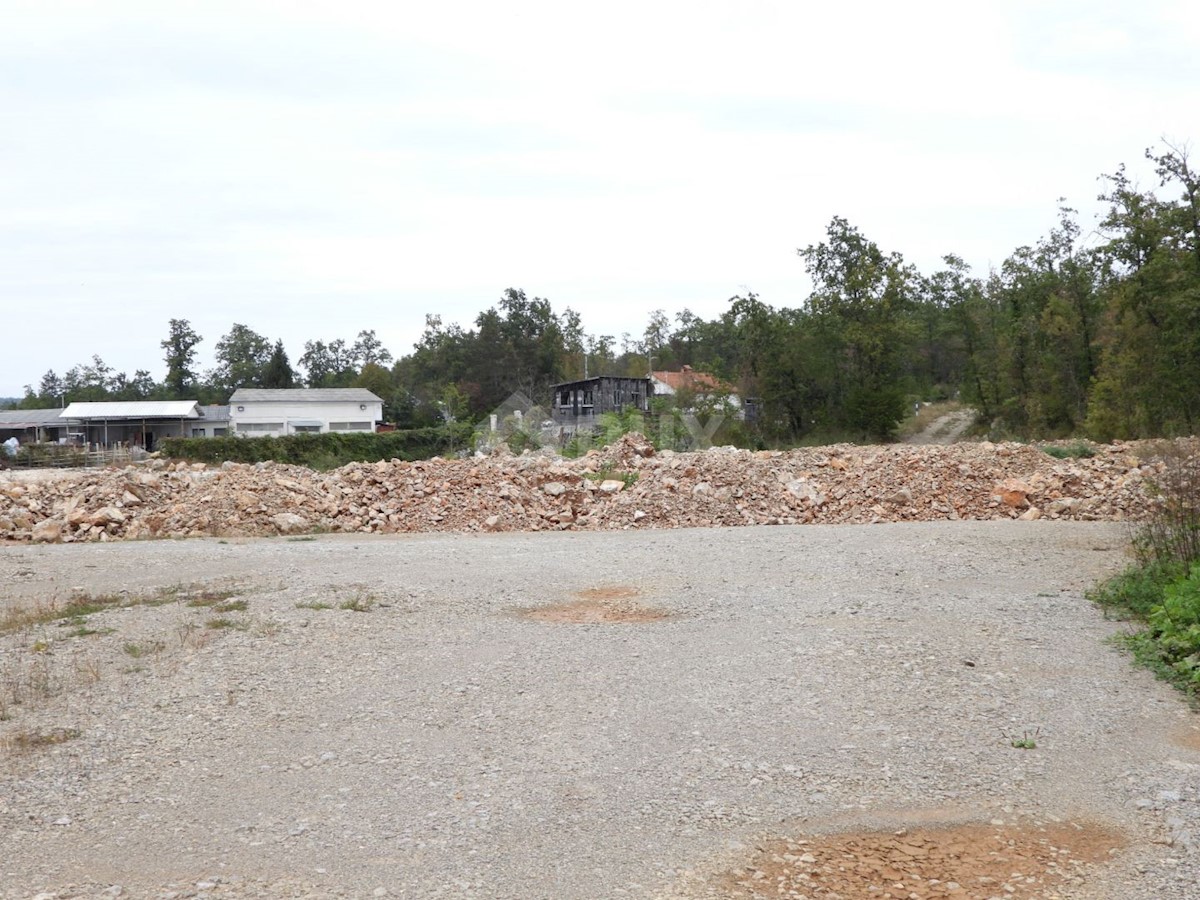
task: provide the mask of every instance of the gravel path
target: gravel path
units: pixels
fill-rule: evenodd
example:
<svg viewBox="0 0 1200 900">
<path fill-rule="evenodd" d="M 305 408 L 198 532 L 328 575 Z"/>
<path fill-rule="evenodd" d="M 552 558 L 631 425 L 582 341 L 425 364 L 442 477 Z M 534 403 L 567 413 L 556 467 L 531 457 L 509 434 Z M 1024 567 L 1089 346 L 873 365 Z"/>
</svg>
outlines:
<svg viewBox="0 0 1200 900">
<path fill-rule="evenodd" d="M 0 897 L 343 896 L 558 898 L 727 896 L 720 874 L 746 864 L 762 841 L 841 831 L 970 823 L 1099 825 L 1122 832 L 1129 844 L 1105 863 L 1080 869 L 1061 888 L 1061 896 L 1134 900 L 1197 896 L 1200 875 L 1190 836 L 1200 825 L 1200 740 L 1184 702 L 1103 642 L 1118 630 L 1081 597 L 1084 587 L 1123 564 L 1124 527 L 1106 523 L 945 522 L 897 525 L 484 535 L 342 536 L 0 547 L 0 575 L 9 589 L 0 614 L 65 597 L 74 589 L 167 601 L 95 612 L 72 622 L 32 625 L 0 637 L 0 682 L 24 692 L 0 726 Z M 1037 729 L 1036 750 L 1014 749 L 1009 738 Z M 209 593 L 161 593 L 177 585 L 207 585 Z"/>
<path fill-rule="evenodd" d="M 976 410 L 968 408 L 954 411 L 938 417 L 924 429 L 907 440 L 906 443 L 918 445 L 948 445 L 956 442 L 973 424 L 977 415 Z"/>
</svg>

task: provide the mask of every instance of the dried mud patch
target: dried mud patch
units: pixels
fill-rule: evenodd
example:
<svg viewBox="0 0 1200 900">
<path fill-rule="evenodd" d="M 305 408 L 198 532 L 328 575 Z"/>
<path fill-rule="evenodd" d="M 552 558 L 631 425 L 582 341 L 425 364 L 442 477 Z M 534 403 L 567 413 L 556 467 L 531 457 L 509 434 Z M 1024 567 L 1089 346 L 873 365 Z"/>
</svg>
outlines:
<svg viewBox="0 0 1200 900">
<path fill-rule="evenodd" d="M 635 599 L 640 593 L 636 588 L 624 586 L 601 586 L 576 592 L 576 600 L 535 607 L 527 607 L 516 611 L 520 618 L 533 621 L 563 624 L 634 624 L 661 621 L 674 617 L 671 612 L 640 604 Z"/>
<path fill-rule="evenodd" d="M 966 825 L 918 828 L 893 832 L 855 832 L 773 842 L 761 847 L 746 866 L 721 874 L 714 882 L 722 897 L 748 900 L 760 898 L 921 898 L 925 900 L 978 900 L 1000 896 L 1008 898 L 1050 898 L 1058 896 L 1057 889 L 1084 875 L 1084 867 L 1105 861 L 1127 842 L 1119 831 L 1108 827 L 1083 823 L 1035 825 Z"/>
<path fill-rule="evenodd" d="M 1200 727 L 1192 726 L 1186 726 L 1178 729 L 1170 735 L 1171 743 L 1180 748 L 1196 751 L 1200 751 Z"/>
</svg>

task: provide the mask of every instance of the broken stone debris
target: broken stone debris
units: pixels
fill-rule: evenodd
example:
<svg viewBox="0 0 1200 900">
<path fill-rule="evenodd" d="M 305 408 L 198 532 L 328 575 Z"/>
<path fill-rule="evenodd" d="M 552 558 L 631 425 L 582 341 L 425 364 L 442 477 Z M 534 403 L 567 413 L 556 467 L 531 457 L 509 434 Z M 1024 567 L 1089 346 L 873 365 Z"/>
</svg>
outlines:
<svg viewBox="0 0 1200 900">
<path fill-rule="evenodd" d="M 627 435 L 614 445 L 573 460 L 533 452 L 514 457 L 504 449 L 486 457 L 355 463 L 327 473 L 276 463 L 204 465 L 154 459 L 119 470 L 98 470 L 27 482 L 0 479 L 0 539 L 35 542 L 65 542 L 166 537 L 295 534 L 319 532 L 378 533 L 437 531 L 517 531 L 824 523 L 835 524 L 971 519 L 1142 520 L 1158 502 L 1151 487 L 1165 466 L 1150 447 L 1126 443 L 1102 446 L 1092 458 L 1059 460 L 1030 445 L 965 443 L 943 446 L 841 446 L 755 452 L 725 447 L 690 453 L 657 452 L 641 435 Z M 1177 440 L 1172 452 L 1198 455 L 1200 440 Z"/>
</svg>

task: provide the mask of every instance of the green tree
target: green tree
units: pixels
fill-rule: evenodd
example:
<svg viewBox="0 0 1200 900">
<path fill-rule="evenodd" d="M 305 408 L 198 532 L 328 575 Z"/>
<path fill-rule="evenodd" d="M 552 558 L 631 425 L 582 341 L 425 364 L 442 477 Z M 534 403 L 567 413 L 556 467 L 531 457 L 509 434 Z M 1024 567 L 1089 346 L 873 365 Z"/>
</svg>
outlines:
<svg viewBox="0 0 1200 900">
<path fill-rule="evenodd" d="M 229 332 L 218 341 L 215 348 L 216 366 L 210 373 L 209 380 L 213 387 L 226 396 L 241 387 L 263 387 L 264 376 L 272 355 L 272 346 L 268 339 L 247 326 L 235 323 Z"/>
<path fill-rule="evenodd" d="M 386 366 L 392 363 L 393 357 L 377 337 L 374 330 L 364 330 L 359 332 L 356 340 L 350 351 L 350 358 L 359 370 L 368 365 Z"/>
<path fill-rule="evenodd" d="M 1140 191 L 1129 180 L 1123 167 L 1106 179 L 1109 190 L 1099 198 L 1109 203 L 1109 212 L 1100 225 L 1107 242 L 1100 250 L 1106 306 L 1102 324 L 1104 339 L 1088 409 L 1087 428 L 1098 439 L 1194 434 L 1200 425 L 1200 181 L 1190 167 L 1185 149 L 1168 145 L 1161 151 L 1146 150 L 1146 156 L 1155 163 L 1161 187 L 1174 187 L 1179 193 L 1175 199 L 1161 199 L 1150 191 Z"/>
<path fill-rule="evenodd" d="M 286 389 L 294 387 L 295 383 L 295 374 L 291 366 L 285 349 L 281 340 L 277 340 L 274 346 L 261 378 L 261 386 L 265 388 Z"/>
<path fill-rule="evenodd" d="M 188 319 L 173 319 L 169 321 L 169 336 L 159 344 L 165 352 L 164 358 L 167 368 L 167 372 L 164 384 L 168 395 L 176 399 L 183 399 L 196 385 L 197 377 L 194 367 L 196 355 L 196 346 L 203 340 L 192 327 Z"/>
<path fill-rule="evenodd" d="M 305 353 L 299 358 L 299 364 L 305 371 L 305 381 L 308 387 L 348 387 L 358 374 L 355 350 L 342 339 L 336 339 L 326 343 L 320 340 L 305 342 Z"/>
<path fill-rule="evenodd" d="M 916 273 L 896 254 L 886 255 L 845 220 L 836 216 L 826 230 L 827 240 L 798 251 L 815 286 L 807 306 L 817 328 L 836 353 L 829 390 L 840 411 L 840 425 L 869 437 L 883 440 L 892 435 L 907 408 L 902 383 L 905 354 L 913 340 L 910 310 Z"/>
</svg>

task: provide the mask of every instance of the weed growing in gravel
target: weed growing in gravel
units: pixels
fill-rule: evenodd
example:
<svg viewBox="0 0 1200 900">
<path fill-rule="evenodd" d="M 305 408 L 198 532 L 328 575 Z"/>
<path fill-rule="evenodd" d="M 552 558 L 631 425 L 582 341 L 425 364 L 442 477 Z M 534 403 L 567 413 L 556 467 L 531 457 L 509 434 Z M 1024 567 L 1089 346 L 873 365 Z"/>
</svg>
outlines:
<svg viewBox="0 0 1200 900">
<path fill-rule="evenodd" d="M 1040 727 L 1031 732 L 1027 730 L 1023 732 L 1020 737 L 1005 735 L 1014 749 L 1030 750 L 1037 749 L 1037 739 L 1040 735 Z"/>
<path fill-rule="evenodd" d="M 110 627 L 94 628 L 85 617 L 73 616 L 58 623 L 60 627 L 72 629 L 68 632 L 68 637 L 77 637 L 100 636 L 114 633 L 115 629 Z"/>
<path fill-rule="evenodd" d="M 1131 652 L 1136 662 L 1188 693 L 1194 702 L 1200 699 L 1200 459 L 1168 445 L 1163 455 L 1164 471 L 1153 486 L 1160 500 L 1150 521 L 1136 532 L 1133 542 L 1138 564 L 1090 591 L 1087 596 L 1105 609 L 1145 623 L 1146 629 L 1117 639 Z"/>
<path fill-rule="evenodd" d="M 45 731 L 21 731 L 9 736 L 5 741 L 9 748 L 17 752 L 28 752 L 48 747 L 59 745 L 78 738 L 82 733 L 79 729 L 71 728 L 53 728 Z"/>
<path fill-rule="evenodd" d="M 1090 458 L 1095 457 L 1096 449 L 1087 443 L 1077 443 L 1065 446 L 1057 445 L 1042 446 L 1042 450 L 1048 455 L 1057 459 L 1067 459 Z"/>
<path fill-rule="evenodd" d="M 159 641 L 151 641 L 143 644 L 133 642 L 125 643 L 122 649 L 125 654 L 135 659 L 139 659 L 149 655 L 161 653 L 165 645 Z"/>
<path fill-rule="evenodd" d="M 181 648 L 191 647 L 195 649 L 199 649 L 207 645 L 212 639 L 210 632 L 202 630 L 196 623 L 187 622 L 180 625 L 176 630 Z"/>
<path fill-rule="evenodd" d="M 87 616 L 113 609 L 141 606 L 160 606 L 186 599 L 190 606 L 213 606 L 234 596 L 239 592 L 230 588 L 201 587 L 192 589 L 181 586 L 173 586 L 145 595 L 124 593 L 108 594 L 73 593 L 65 602 L 56 601 L 40 602 L 28 607 L 8 609 L 0 620 L 0 634 L 12 633 L 32 626 L 61 621 L 82 628 Z M 84 630 L 80 635 L 91 633 Z"/>
<path fill-rule="evenodd" d="M 76 676 L 79 682 L 89 685 L 99 682 L 103 675 L 103 668 L 99 660 L 93 656 L 75 659 L 74 667 Z"/>
<path fill-rule="evenodd" d="M 193 608 L 200 608 L 215 607 L 226 602 L 232 597 L 236 596 L 237 591 L 230 589 L 216 590 L 209 589 L 189 594 L 186 605 Z"/>
<path fill-rule="evenodd" d="M 354 597 L 346 600 L 339 604 L 339 609 L 359 612 L 368 612 L 378 603 L 377 599 L 372 595 L 367 595 L 359 594 Z"/>
<path fill-rule="evenodd" d="M 206 621 L 206 627 L 210 629 L 219 630 L 217 629 L 247 630 L 249 626 L 247 622 L 232 619 L 225 617 L 216 617 Z"/>
<path fill-rule="evenodd" d="M 239 612 L 243 612 L 248 609 L 249 601 L 243 599 L 239 600 L 231 600 L 219 603 L 214 606 L 213 610 L 218 613 Z"/>
<path fill-rule="evenodd" d="M 325 610 L 334 609 L 333 604 L 327 602 L 315 600 L 301 601 L 296 603 L 295 607 L 299 609 L 320 610 Z"/>
</svg>

